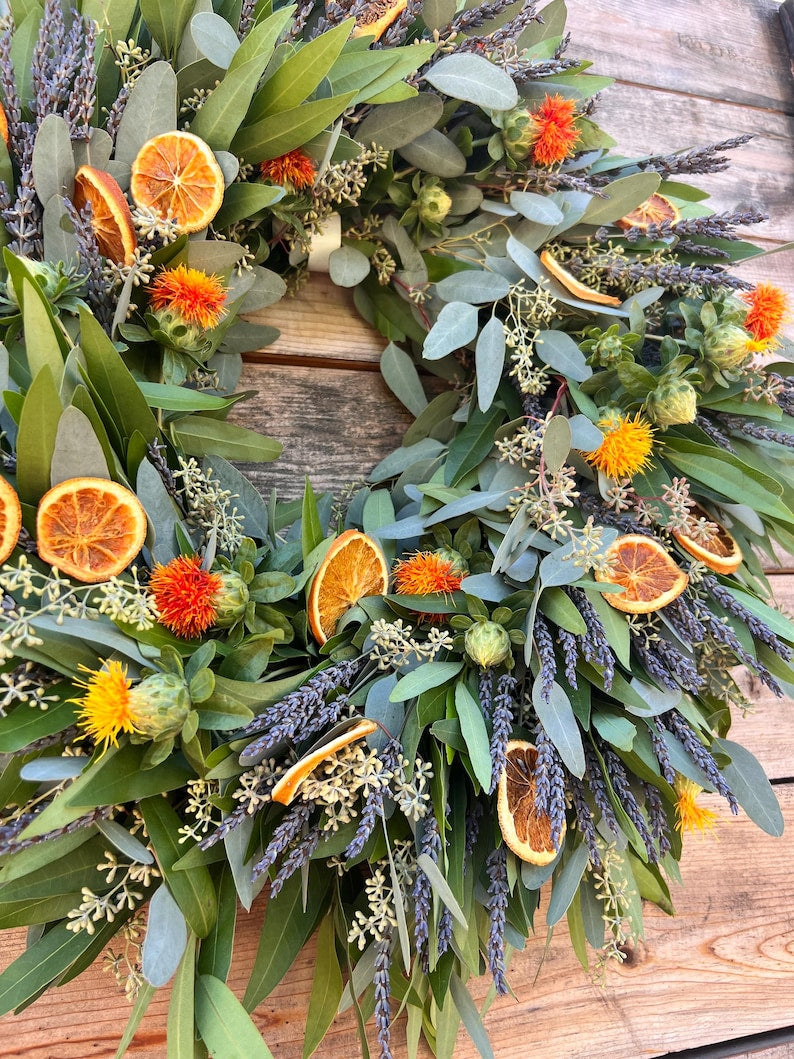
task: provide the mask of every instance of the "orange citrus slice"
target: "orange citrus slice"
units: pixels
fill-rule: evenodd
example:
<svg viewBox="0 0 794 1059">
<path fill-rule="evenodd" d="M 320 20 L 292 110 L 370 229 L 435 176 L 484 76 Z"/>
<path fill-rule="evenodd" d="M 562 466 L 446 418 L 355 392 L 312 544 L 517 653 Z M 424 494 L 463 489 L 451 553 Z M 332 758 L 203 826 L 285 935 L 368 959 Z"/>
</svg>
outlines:
<svg viewBox="0 0 794 1059">
<path fill-rule="evenodd" d="M 556 858 L 559 847 L 555 848 L 551 835 L 551 818 L 546 814 L 538 812 L 535 803 L 535 784 L 534 772 L 537 755 L 536 747 L 527 741 L 510 740 L 506 749 L 506 764 L 499 780 L 497 802 L 499 823 L 505 843 L 522 860 L 538 866 L 548 865 Z M 566 826 L 563 822 L 560 843 L 565 834 Z"/>
<path fill-rule="evenodd" d="M 629 213 L 616 221 L 616 225 L 622 229 L 637 228 L 641 230 L 647 230 L 649 226 L 667 221 L 675 224 L 681 217 L 680 211 L 669 199 L 658 193 L 653 193 L 650 197 Z"/>
<path fill-rule="evenodd" d="M 205 142 L 191 133 L 175 131 L 156 136 L 143 145 L 132 164 L 130 190 L 133 199 L 139 207 L 151 209 L 164 219 L 174 220 L 182 233 L 197 232 L 207 227 L 221 207 L 224 191 L 224 178 L 213 152 Z"/>
<path fill-rule="evenodd" d="M 385 556 L 377 543 L 360 531 L 348 530 L 339 536 L 328 551 L 313 580 L 309 594 L 307 607 L 310 627 L 317 641 L 322 645 L 332 636 L 341 617 L 362 597 L 387 593 L 389 585 L 389 571 Z"/>
<path fill-rule="evenodd" d="M 608 571 L 595 570 L 594 575 L 597 581 L 624 586 L 623 593 L 604 593 L 607 602 L 617 609 L 629 613 L 649 613 L 659 610 L 673 601 L 685 590 L 689 582 L 688 576 L 679 568 L 662 543 L 655 539 L 641 534 L 631 534 L 617 538 L 605 553 L 614 562 Z"/>
<path fill-rule="evenodd" d="M 330 758 L 340 750 L 359 739 L 371 734 L 378 729 L 378 725 L 370 719 L 361 719 L 350 729 L 307 755 L 290 768 L 280 779 L 271 791 L 272 800 L 284 805 L 289 805 L 294 798 L 300 785 L 322 762 Z"/>
<path fill-rule="evenodd" d="M 0 135 L 7 147 L 9 143 L 9 133 L 7 117 L 4 108 L 0 102 Z"/>
<path fill-rule="evenodd" d="M 621 305 L 621 299 L 589 288 L 578 280 L 554 258 L 548 250 L 543 250 L 540 255 L 540 260 L 545 269 L 572 294 L 581 300 L 617 307 Z"/>
<path fill-rule="evenodd" d="M 0 478 L 0 564 L 4 563 L 14 550 L 18 539 L 21 527 L 21 506 L 17 493 L 13 488 L 4 478 Z"/>
<path fill-rule="evenodd" d="M 740 546 L 730 533 L 719 523 L 714 520 L 705 509 L 697 505 L 690 510 L 693 519 L 703 518 L 716 526 L 718 530 L 706 541 L 697 540 L 680 530 L 672 530 L 672 535 L 685 550 L 713 571 L 727 575 L 735 572 L 741 564 L 743 556 Z"/>
<path fill-rule="evenodd" d="M 356 18 L 356 24 L 350 38 L 365 36 L 373 36 L 377 42 L 383 34 L 407 8 L 407 0 L 372 0 Z"/>
<path fill-rule="evenodd" d="M 37 510 L 37 547 L 40 558 L 76 580 L 86 583 L 98 583 L 121 573 L 138 554 L 146 538 L 147 524 L 145 511 L 136 496 L 123 486 L 106 479 L 85 477 L 70 479 L 56 485 L 42 497 Z"/>
<path fill-rule="evenodd" d="M 91 207 L 91 222 L 100 252 L 110 260 L 118 264 L 131 265 L 134 261 L 134 252 L 137 246 L 137 239 L 128 203 L 118 183 L 108 173 L 84 164 L 75 173 L 73 203 L 78 210 L 82 210 L 88 203 Z"/>
</svg>

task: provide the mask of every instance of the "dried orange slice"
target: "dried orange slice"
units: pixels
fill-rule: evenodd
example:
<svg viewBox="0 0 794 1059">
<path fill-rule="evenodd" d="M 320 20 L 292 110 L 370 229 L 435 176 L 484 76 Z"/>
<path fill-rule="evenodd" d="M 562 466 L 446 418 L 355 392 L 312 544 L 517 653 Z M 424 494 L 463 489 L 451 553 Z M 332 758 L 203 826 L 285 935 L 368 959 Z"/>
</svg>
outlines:
<svg viewBox="0 0 794 1059">
<path fill-rule="evenodd" d="M 665 221 L 676 223 L 681 217 L 680 211 L 669 199 L 658 193 L 653 193 L 650 197 L 629 213 L 616 221 L 616 225 L 622 229 L 637 228 L 644 231 L 653 224 L 659 224 Z"/>
<path fill-rule="evenodd" d="M 151 209 L 164 219 L 173 219 L 181 232 L 188 233 L 200 231 L 207 227 L 221 207 L 224 191 L 224 178 L 213 152 L 205 142 L 191 133 L 175 131 L 156 136 L 143 145 L 132 164 L 130 190 L 133 199 L 139 207 Z"/>
<path fill-rule="evenodd" d="M 118 264 L 131 265 L 134 261 L 134 252 L 137 246 L 137 239 L 128 203 L 118 183 L 108 173 L 84 164 L 75 173 L 73 203 L 78 210 L 82 210 L 89 203 L 91 207 L 91 222 L 100 252 L 110 260 Z"/>
<path fill-rule="evenodd" d="M 40 501 L 37 513 L 37 547 L 40 558 L 76 580 L 86 583 L 97 583 L 119 574 L 133 561 L 143 545 L 147 530 L 146 514 L 137 497 L 124 487 L 108 479 L 84 477 L 63 481 L 47 492 Z"/>
<path fill-rule="evenodd" d="M 17 493 L 13 488 L 4 478 L 0 478 L 0 564 L 4 563 L 14 550 L 18 539 L 21 527 L 21 506 Z"/>
<path fill-rule="evenodd" d="M 606 550 L 607 557 L 614 561 L 609 571 L 594 571 L 596 580 L 625 587 L 623 593 L 604 593 L 606 600 L 616 609 L 630 613 L 649 613 L 659 610 L 673 601 L 685 590 L 689 582 L 688 576 L 679 568 L 662 543 L 655 539 L 641 534 L 632 534 L 619 537 Z"/>
<path fill-rule="evenodd" d="M 1 102 L 0 105 L 0 135 L 7 147 L 9 143 L 9 133 L 7 116 Z"/>
<path fill-rule="evenodd" d="M 379 545 L 364 533 L 356 530 L 348 530 L 340 535 L 328 551 L 313 580 L 309 594 L 307 607 L 310 627 L 317 641 L 322 645 L 333 635 L 341 616 L 363 596 L 385 594 L 389 586 L 389 572 L 385 557 Z"/>
<path fill-rule="evenodd" d="M 554 258 L 548 250 L 543 250 L 540 255 L 540 260 L 545 269 L 572 294 L 581 300 L 617 307 L 621 305 L 621 299 L 589 288 L 578 280 Z"/>
<path fill-rule="evenodd" d="M 672 530 L 672 535 L 685 550 L 713 571 L 727 575 L 735 572 L 741 564 L 743 556 L 740 546 L 730 533 L 703 508 L 697 505 L 690 510 L 693 519 L 705 519 L 717 527 L 716 531 L 706 542 L 697 540 L 680 530 Z"/>
<path fill-rule="evenodd" d="M 534 772 L 537 756 L 536 746 L 526 741 L 510 740 L 506 749 L 506 764 L 499 780 L 497 802 L 499 823 L 505 843 L 521 859 L 537 866 L 547 865 L 556 858 L 559 847 L 555 848 L 551 834 L 551 819 L 548 814 L 539 813 L 535 804 L 535 784 Z M 563 822 L 560 845 L 565 834 L 566 826 Z"/>
<path fill-rule="evenodd" d="M 356 24 L 350 38 L 365 36 L 373 36 L 377 42 L 383 34 L 407 8 L 407 0 L 372 0 L 356 18 Z"/>
<path fill-rule="evenodd" d="M 374 721 L 362 718 L 350 729 L 305 756 L 289 769 L 274 786 L 271 792 L 272 800 L 284 805 L 289 805 L 295 796 L 300 785 L 322 762 L 330 758 L 340 750 L 359 739 L 371 734 L 379 727 Z"/>
</svg>

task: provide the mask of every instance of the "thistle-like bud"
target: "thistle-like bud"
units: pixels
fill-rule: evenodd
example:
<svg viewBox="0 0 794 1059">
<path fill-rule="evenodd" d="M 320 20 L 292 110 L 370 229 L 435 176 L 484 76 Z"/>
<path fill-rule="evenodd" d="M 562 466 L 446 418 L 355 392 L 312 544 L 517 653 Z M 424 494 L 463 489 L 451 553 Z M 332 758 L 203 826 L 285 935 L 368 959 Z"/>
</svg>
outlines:
<svg viewBox="0 0 794 1059">
<path fill-rule="evenodd" d="M 693 423 L 697 414 L 697 391 L 688 381 L 680 378 L 661 383 L 648 396 L 646 406 L 648 416 L 656 425 L 662 428 L 678 424 Z"/>
<path fill-rule="evenodd" d="M 195 325 L 186 323 L 184 319 L 179 314 L 166 309 L 160 309 L 148 315 L 147 319 L 150 323 L 150 329 L 161 343 L 175 350 L 199 355 L 210 347 L 205 332 Z"/>
<path fill-rule="evenodd" d="M 464 641 L 465 650 L 471 660 L 482 668 L 491 668 L 497 666 L 506 660 L 511 654 L 511 642 L 510 637 L 506 629 L 498 623 L 491 621 L 477 621 L 466 631 Z"/>
<path fill-rule="evenodd" d="M 467 562 L 459 552 L 451 548 L 442 547 L 435 549 L 435 554 L 447 562 L 451 563 L 451 573 L 456 574 L 462 577 L 467 576 L 469 572 L 469 566 Z"/>
<path fill-rule="evenodd" d="M 182 727 L 190 712 L 191 702 L 187 686 L 183 678 L 170 673 L 156 673 L 145 678 L 129 692 L 129 707 L 137 733 L 146 738 L 154 740 L 176 735 Z"/>
<path fill-rule="evenodd" d="M 603 367 L 609 367 L 624 359 L 624 348 L 621 339 L 618 335 L 605 334 L 594 345 L 590 355 L 591 363 Z"/>
<path fill-rule="evenodd" d="M 729 371 L 741 367 L 750 355 L 747 347 L 750 336 L 740 327 L 734 324 L 726 323 L 721 323 L 706 329 L 703 336 L 702 352 L 705 358 L 714 366 L 723 371 Z"/>
<path fill-rule="evenodd" d="M 501 138 L 505 150 L 510 157 L 517 161 L 525 159 L 528 155 L 537 137 L 537 131 L 535 123 L 527 108 L 516 108 L 502 117 L 502 127 Z"/>
<path fill-rule="evenodd" d="M 218 572 L 221 582 L 219 589 L 214 593 L 212 602 L 216 613 L 214 625 L 220 628 L 230 628 L 242 617 L 249 601 L 249 591 L 246 583 L 240 574 L 233 570 L 223 570 Z"/>
<path fill-rule="evenodd" d="M 424 224 L 440 225 L 447 217 L 452 206 L 452 199 L 440 183 L 428 182 L 419 190 L 416 201 L 417 215 L 419 220 Z"/>
</svg>

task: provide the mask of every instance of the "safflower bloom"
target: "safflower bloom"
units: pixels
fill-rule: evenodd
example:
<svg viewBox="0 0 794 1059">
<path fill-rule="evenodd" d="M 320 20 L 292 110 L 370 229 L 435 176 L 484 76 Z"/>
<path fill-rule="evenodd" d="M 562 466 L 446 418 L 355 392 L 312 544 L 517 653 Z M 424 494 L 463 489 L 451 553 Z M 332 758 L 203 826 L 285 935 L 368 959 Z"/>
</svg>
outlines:
<svg viewBox="0 0 794 1059">
<path fill-rule="evenodd" d="M 743 292 L 742 297 L 749 307 L 743 326 L 751 334 L 752 339 L 748 344 L 748 352 L 761 352 L 773 346 L 783 322 L 787 318 L 788 302 L 785 293 L 779 288 L 767 282 L 761 282 L 753 291 Z"/>
<path fill-rule="evenodd" d="M 718 820 L 718 814 L 712 810 L 697 804 L 697 798 L 703 789 L 693 781 L 681 776 L 676 779 L 674 786 L 677 795 L 676 808 L 677 819 L 676 830 L 694 833 L 699 832 L 703 834 L 714 831 L 714 826 Z"/>
<path fill-rule="evenodd" d="M 149 589 L 154 598 L 160 622 L 178 636 L 189 639 L 197 637 L 215 623 L 217 612 L 215 603 L 222 586 L 221 575 L 203 570 L 198 556 L 179 556 L 165 565 L 157 564 L 149 581 Z"/>
<path fill-rule="evenodd" d="M 122 732 L 130 733 L 137 731 L 130 690 L 133 683 L 127 677 L 127 668 L 117 661 L 109 661 L 104 669 L 90 672 L 88 680 L 78 682 L 87 692 L 80 700 L 74 700 L 81 708 L 76 721 L 96 743 L 105 742 L 104 750 L 110 745 L 118 746 L 118 735 Z"/>
<path fill-rule="evenodd" d="M 533 148 L 532 160 L 535 165 L 550 166 L 563 161 L 573 153 L 573 147 L 580 135 L 575 124 L 575 100 L 568 100 L 557 94 L 551 96 L 547 94 L 532 115 L 536 130 L 536 137 Z"/>
<path fill-rule="evenodd" d="M 653 427 L 637 413 L 634 417 L 615 415 L 599 421 L 597 426 L 606 431 L 603 441 L 597 450 L 582 453 L 589 464 L 610 478 L 615 479 L 631 478 L 649 465 L 654 437 Z"/>
<path fill-rule="evenodd" d="M 397 593 L 407 595 L 424 595 L 432 593 L 449 593 L 459 590 L 465 573 L 455 567 L 454 562 L 450 559 L 431 551 L 423 551 L 398 562 L 394 569 L 395 584 Z"/>
<path fill-rule="evenodd" d="M 181 317 L 184 322 L 208 330 L 215 328 L 226 312 L 224 305 L 227 289 L 217 276 L 180 265 L 175 268 L 162 271 L 153 282 L 149 290 L 149 298 L 153 309 L 170 311 Z"/>
<path fill-rule="evenodd" d="M 263 179 L 269 180 L 276 184 L 298 191 L 311 187 L 315 180 L 316 172 L 313 160 L 300 149 L 296 149 L 277 157 L 260 163 L 260 173 Z"/>
</svg>

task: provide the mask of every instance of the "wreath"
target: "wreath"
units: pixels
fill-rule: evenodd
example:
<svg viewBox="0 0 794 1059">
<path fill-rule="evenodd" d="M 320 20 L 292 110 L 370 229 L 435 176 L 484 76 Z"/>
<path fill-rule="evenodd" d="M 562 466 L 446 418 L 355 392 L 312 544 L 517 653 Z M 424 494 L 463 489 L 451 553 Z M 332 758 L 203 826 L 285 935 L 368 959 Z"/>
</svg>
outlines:
<svg viewBox="0 0 794 1059">
<path fill-rule="evenodd" d="M 318 1047 L 338 1008 L 355 1007 L 361 1035 L 370 1014 L 385 1058 L 396 1012 L 442 1056 L 451 1056 L 460 1020 L 484 1056 L 492 1053 L 466 981 L 487 971 L 503 995 L 511 952 L 524 946 L 541 903 L 549 930 L 566 917 L 577 956 L 600 972 L 642 933 L 642 899 L 669 911 L 685 832 L 712 828 L 716 815 L 698 796 L 714 791 L 774 836 L 783 828 L 776 796 L 756 759 L 728 736 L 732 709 L 747 706 L 733 673 L 743 665 L 778 696 L 791 691 L 794 623 L 773 606 L 759 556 L 794 548 L 794 498 L 790 479 L 794 393 L 781 290 L 748 284 L 731 267 L 761 252 L 736 231 L 765 217 L 754 210 L 713 213 L 688 177 L 720 170 L 745 136 L 678 154 L 625 159 L 592 118 L 604 80 L 566 52 L 564 4 L 488 2 L 461 10 L 450 0 L 276 4 L 266 0 L 81 4 L 67 16 L 58 0 L 13 5 L 0 36 L 0 231 L 4 245 L 0 293 L 1 711 L 0 901 L 3 927 L 29 926 L 27 950 L 0 974 L 0 1013 L 18 1009 L 88 966 L 104 949 L 132 1005 L 126 1048 L 156 988 L 174 980 L 168 1033 L 176 1055 L 199 1039 L 211 1055 L 270 1055 L 250 1016 L 316 929 L 318 953 L 304 1056 Z M 387 384 L 415 418 L 400 446 L 340 497 L 306 490 L 300 502 L 261 497 L 234 463 L 277 459 L 281 445 L 226 418 L 240 400 L 241 353 L 274 340 L 263 310 L 323 267 L 387 341 L 380 365 Z M 227 987 L 237 901 L 247 910 L 267 884 L 270 896 L 254 970 L 242 1002 Z"/>
</svg>

